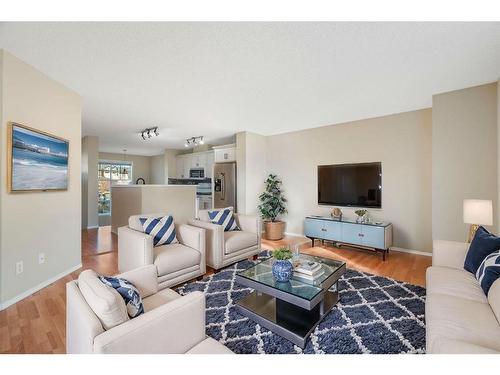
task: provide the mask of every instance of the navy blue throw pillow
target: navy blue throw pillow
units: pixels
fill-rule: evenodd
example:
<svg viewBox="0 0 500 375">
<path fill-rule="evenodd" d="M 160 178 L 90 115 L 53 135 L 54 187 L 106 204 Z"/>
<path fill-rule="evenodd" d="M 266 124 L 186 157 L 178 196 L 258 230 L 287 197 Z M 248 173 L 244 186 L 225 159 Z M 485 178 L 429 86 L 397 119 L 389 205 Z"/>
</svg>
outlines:
<svg viewBox="0 0 500 375">
<path fill-rule="evenodd" d="M 131 282 L 122 278 L 113 277 L 99 276 L 99 279 L 105 284 L 113 288 L 121 295 L 125 302 L 128 314 L 130 318 L 134 318 L 144 313 L 144 308 L 143 304 L 142 299 L 138 290 Z"/>
<path fill-rule="evenodd" d="M 480 284 L 485 294 L 488 295 L 489 290 L 493 284 L 500 276 L 500 250 L 494 252 L 490 254 L 484 259 L 479 268 L 476 274 L 476 277 Z"/>
<path fill-rule="evenodd" d="M 474 274 L 476 274 L 477 271 L 482 262 L 487 256 L 495 251 L 500 249 L 500 238 L 488 232 L 484 227 L 480 226 L 477 230 L 469 248 L 464 264 L 464 269 Z"/>
</svg>

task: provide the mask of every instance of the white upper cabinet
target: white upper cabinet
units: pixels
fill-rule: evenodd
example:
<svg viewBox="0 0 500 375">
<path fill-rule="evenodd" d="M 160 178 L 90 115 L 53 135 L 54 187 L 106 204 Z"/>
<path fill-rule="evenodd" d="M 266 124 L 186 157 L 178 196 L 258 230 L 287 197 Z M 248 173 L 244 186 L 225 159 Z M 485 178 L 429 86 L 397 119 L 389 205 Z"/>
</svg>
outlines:
<svg viewBox="0 0 500 375">
<path fill-rule="evenodd" d="M 228 147 L 218 148 L 214 149 L 215 155 L 215 163 L 230 162 L 232 162 L 236 160 L 236 150 L 234 146 L 230 146 Z"/>
<path fill-rule="evenodd" d="M 189 178 L 191 168 L 203 168 L 205 173 L 205 177 L 212 178 L 212 172 L 214 161 L 214 151 L 210 151 L 200 152 L 189 154 L 184 154 L 176 156 L 176 163 L 177 171 L 176 178 Z"/>
</svg>

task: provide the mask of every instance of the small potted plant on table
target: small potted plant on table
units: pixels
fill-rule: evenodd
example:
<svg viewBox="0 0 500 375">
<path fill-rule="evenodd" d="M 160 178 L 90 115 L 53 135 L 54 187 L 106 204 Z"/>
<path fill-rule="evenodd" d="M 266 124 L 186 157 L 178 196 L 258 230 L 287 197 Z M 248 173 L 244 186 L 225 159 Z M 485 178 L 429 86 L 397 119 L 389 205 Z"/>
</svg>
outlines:
<svg viewBox="0 0 500 375">
<path fill-rule="evenodd" d="M 292 259 L 293 255 L 289 249 L 285 247 L 281 247 L 273 251 L 272 256 L 276 260 L 272 267 L 272 271 L 273 275 L 278 282 L 288 282 L 291 278 L 293 274 L 293 264 L 288 260 Z"/>
</svg>

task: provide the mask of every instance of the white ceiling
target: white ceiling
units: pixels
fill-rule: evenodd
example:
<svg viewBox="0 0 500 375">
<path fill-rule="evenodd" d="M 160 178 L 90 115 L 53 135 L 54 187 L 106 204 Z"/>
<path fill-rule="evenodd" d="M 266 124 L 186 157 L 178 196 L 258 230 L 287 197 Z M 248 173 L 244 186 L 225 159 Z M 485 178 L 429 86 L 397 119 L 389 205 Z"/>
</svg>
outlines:
<svg viewBox="0 0 500 375">
<path fill-rule="evenodd" d="M 154 155 L 166 148 L 182 148 L 185 138 L 204 134 L 206 142 L 219 144 L 230 141 L 236 132 L 249 131 L 269 135 L 429 107 L 433 94 L 495 81 L 500 77 L 500 23 L 6 23 L 0 24 L 0 46 L 84 96 L 83 134 L 100 136 L 101 151 L 119 152 L 126 147 L 130 154 Z M 137 134 L 140 129 L 158 125 L 161 136 L 144 143 Z"/>
</svg>

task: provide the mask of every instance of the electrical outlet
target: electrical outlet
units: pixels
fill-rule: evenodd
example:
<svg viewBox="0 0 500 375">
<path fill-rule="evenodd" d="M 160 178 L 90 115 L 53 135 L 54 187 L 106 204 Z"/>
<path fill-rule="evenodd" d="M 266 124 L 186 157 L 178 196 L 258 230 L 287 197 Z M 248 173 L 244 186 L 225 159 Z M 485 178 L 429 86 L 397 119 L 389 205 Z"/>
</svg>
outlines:
<svg viewBox="0 0 500 375">
<path fill-rule="evenodd" d="M 23 261 L 20 261 L 16 263 L 16 274 L 18 275 L 22 273 L 23 273 Z"/>
<path fill-rule="evenodd" d="M 44 264 L 46 259 L 45 256 L 45 254 L 43 253 L 39 253 L 38 258 L 39 264 Z"/>
</svg>

